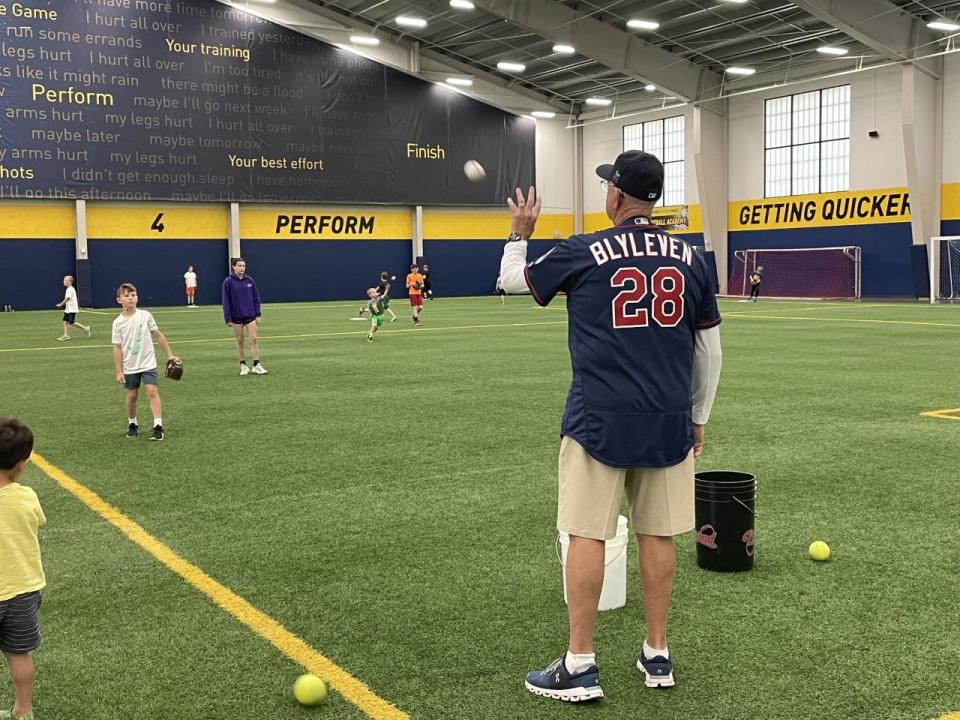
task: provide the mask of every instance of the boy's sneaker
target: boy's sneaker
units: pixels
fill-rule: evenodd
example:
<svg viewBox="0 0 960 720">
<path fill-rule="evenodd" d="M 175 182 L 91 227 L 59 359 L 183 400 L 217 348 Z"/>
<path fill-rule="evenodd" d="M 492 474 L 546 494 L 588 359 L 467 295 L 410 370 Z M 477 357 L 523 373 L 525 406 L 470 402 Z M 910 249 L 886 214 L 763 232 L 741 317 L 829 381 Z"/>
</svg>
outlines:
<svg viewBox="0 0 960 720">
<path fill-rule="evenodd" d="M 243 362 L 240 366 L 240 375 L 243 376 L 248 375 L 250 372 L 250 368 L 244 363 Z"/>
<path fill-rule="evenodd" d="M 659 655 L 649 659 L 644 654 L 642 649 L 637 659 L 637 668 L 645 673 L 645 686 L 652 688 L 666 688 L 673 687 L 675 683 L 672 671 L 672 661 Z"/>
<path fill-rule="evenodd" d="M 138 436 L 139 432 L 138 429 L 138 425 L 135 423 L 130 423 L 128 427 L 128 432 L 127 430 L 126 436 L 130 438 L 134 438 Z"/>
<path fill-rule="evenodd" d="M 2 710 L 0 713 L 0 720 L 10 720 L 14 719 L 14 717 L 11 710 Z M 34 716 L 33 713 L 31 713 L 22 716 L 18 716 L 15 720 L 34 720 Z"/>
<path fill-rule="evenodd" d="M 62 336 L 56 339 L 59 341 L 67 341 L 71 339 L 69 336 Z"/>
<path fill-rule="evenodd" d="M 159 441 L 164 439 L 164 434 L 162 426 L 156 425 L 153 429 L 150 438 L 151 441 Z"/>
<path fill-rule="evenodd" d="M 88 326 L 86 330 L 85 331 L 87 337 L 90 337 L 92 333 L 92 327 Z"/>
<path fill-rule="evenodd" d="M 258 363 L 253 366 L 251 371 L 255 374 L 262 375 L 267 374 L 268 371 L 266 369 L 262 364 Z"/>
<path fill-rule="evenodd" d="M 549 698 L 570 702 L 580 702 L 601 699 L 604 695 L 600 683 L 598 669 L 596 664 L 576 675 L 571 675 L 565 666 L 564 657 L 561 657 L 544 670 L 536 671 L 531 671 L 526 674 L 525 686 L 532 693 Z"/>
<path fill-rule="evenodd" d="M 373 342 L 373 337 L 371 336 L 367 336 L 366 338 L 367 342 Z"/>
</svg>

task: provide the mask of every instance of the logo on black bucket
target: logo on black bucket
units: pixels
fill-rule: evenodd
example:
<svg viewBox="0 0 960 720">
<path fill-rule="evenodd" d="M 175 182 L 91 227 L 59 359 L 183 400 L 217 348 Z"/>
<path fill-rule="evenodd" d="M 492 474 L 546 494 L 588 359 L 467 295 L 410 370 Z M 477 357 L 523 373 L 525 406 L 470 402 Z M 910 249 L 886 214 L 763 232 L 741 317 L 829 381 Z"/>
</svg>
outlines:
<svg viewBox="0 0 960 720">
<path fill-rule="evenodd" d="M 696 542 L 710 549 L 717 549 L 717 545 L 716 541 L 717 533 L 716 529 L 710 524 L 704 524 L 699 530 L 697 534 Z"/>
<path fill-rule="evenodd" d="M 745 550 L 748 557 L 752 557 L 754 549 L 754 529 L 751 528 L 743 534 L 741 539 L 745 546 Z"/>
</svg>

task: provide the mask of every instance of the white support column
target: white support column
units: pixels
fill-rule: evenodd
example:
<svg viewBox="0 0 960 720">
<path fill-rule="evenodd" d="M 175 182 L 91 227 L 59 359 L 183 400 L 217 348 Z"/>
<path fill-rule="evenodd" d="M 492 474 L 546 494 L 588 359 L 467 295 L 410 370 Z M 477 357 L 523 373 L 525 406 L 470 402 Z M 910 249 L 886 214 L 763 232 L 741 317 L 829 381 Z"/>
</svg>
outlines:
<svg viewBox="0 0 960 720">
<path fill-rule="evenodd" d="M 942 90 L 942 80 L 932 78 L 915 67 L 907 65 L 902 68 L 902 124 L 904 156 L 910 200 L 912 239 L 913 245 L 925 245 L 930 237 L 940 235 L 939 211 L 941 180 L 941 152 L 938 109 L 939 97 Z"/>
<path fill-rule="evenodd" d="M 573 129 L 573 176 L 572 180 L 574 189 L 573 198 L 574 234 L 579 234 L 583 232 L 584 196 L 583 147 L 583 126 L 578 126 Z"/>
<path fill-rule="evenodd" d="M 418 258 L 423 257 L 423 207 L 419 205 L 413 208 L 412 215 L 412 262 L 418 262 Z"/>
<path fill-rule="evenodd" d="M 75 237 L 75 258 L 78 260 L 88 260 L 88 244 L 87 225 L 86 204 L 86 200 L 75 200 L 75 207 L 76 228 Z"/>
<path fill-rule="evenodd" d="M 228 267 L 229 269 L 231 259 L 235 257 L 241 257 L 240 234 L 240 216 L 239 203 L 234 202 L 230 203 L 229 218 L 228 243 Z"/>
<path fill-rule="evenodd" d="M 693 108 L 693 150 L 704 235 L 706 249 L 715 253 L 719 284 L 721 292 L 726 292 L 727 278 L 727 256 L 728 252 L 727 233 L 728 178 L 727 163 L 726 101 Z"/>
</svg>

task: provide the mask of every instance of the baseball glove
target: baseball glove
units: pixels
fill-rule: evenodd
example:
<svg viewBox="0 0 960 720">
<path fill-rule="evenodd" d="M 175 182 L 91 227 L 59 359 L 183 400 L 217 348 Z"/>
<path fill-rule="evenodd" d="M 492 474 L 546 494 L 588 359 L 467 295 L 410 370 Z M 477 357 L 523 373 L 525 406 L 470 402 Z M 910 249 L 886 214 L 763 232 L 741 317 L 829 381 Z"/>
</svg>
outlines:
<svg viewBox="0 0 960 720">
<path fill-rule="evenodd" d="M 419 290 L 420 289 L 422 288 L 422 283 L 418 282 L 414 282 L 413 285 L 414 288 Z"/>
<path fill-rule="evenodd" d="M 171 359 L 166 362 L 165 374 L 167 378 L 177 381 L 181 380 L 183 373 L 183 363 L 178 359 Z"/>
</svg>

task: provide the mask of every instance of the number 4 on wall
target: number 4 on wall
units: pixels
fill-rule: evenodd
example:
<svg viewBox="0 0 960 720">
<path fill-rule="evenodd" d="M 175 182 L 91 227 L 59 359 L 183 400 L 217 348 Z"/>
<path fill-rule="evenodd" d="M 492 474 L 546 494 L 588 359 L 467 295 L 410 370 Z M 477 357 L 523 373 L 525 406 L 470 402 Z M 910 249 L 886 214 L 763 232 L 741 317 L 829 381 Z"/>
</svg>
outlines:
<svg viewBox="0 0 960 720">
<path fill-rule="evenodd" d="M 651 310 L 636 306 L 648 293 L 648 277 L 636 267 L 622 267 L 617 270 L 611 278 L 611 288 L 628 287 L 614 297 L 612 303 L 613 328 L 618 329 L 645 327 L 649 326 L 649 314 L 652 313 L 654 321 L 662 327 L 674 327 L 680 323 L 684 313 L 684 301 L 685 277 L 681 271 L 674 267 L 660 267 L 652 275 L 649 283 L 652 287 L 653 299 Z"/>
<path fill-rule="evenodd" d="M 163 217 L 164 212 L 158 213 L 151 226 L 151 230 L 161 233 L 164 231 L 165 227 L 161 221 Z"/>
</svg>

